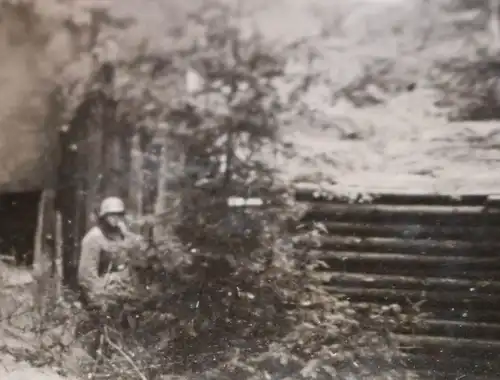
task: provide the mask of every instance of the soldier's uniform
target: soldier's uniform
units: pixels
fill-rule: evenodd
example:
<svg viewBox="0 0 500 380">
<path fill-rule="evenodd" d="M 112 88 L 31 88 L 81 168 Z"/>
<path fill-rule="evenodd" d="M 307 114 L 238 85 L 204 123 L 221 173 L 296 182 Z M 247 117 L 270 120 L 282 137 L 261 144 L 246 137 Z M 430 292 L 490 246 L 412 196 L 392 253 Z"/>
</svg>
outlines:
<svg viewBox="0 0 500 380">
<path fill-rule="evenodd" d="M 114 318 L 113 306 L 108 304 L 115 296 L 116 288 L 112 285 L 117 281 L 130 284 L 130 275 L 129 260 L 131 252 L 139 250 L 144 242 L 142 237 L 122 228 L 115 228 L 105 229 L 100 225 L 92 227 L 83 238 L 81 246 L 81 252 L 78 271 L 78 280 L 80 288 L 80 300 L 87 313 L 88 321 L 77 330 L 77 334 L 86 334 L 95 331 L 95 335 L 90 352 L 95 355 L 99 346 L 99 329 L 107 316 Z M 117 198 L 108 198 L 102 202 L 99 217 L 103 218 L 110 214 L 124 214 L 125 210 L 122 201 Z"/>
<path fill-rule="evenodd" d="M 87 233 L 82 241 L 81 250 L 81 254 L 78 274 L 79 278 L 79 282 L 83 296 L 91 303 L 96 303 L 103 296 L 107 293 L 107 286 L 113 277 L 119 277 L 126 280 L 130 275 L 128 265 L 129 259 L 129 251 L 135 249 L 139 249 L 142 241 L 140 237 L 131 233 L 125 236 L 118 234 L 114 235 L 104 234 L 100 227 L 95 226 Z"/>
</svg>

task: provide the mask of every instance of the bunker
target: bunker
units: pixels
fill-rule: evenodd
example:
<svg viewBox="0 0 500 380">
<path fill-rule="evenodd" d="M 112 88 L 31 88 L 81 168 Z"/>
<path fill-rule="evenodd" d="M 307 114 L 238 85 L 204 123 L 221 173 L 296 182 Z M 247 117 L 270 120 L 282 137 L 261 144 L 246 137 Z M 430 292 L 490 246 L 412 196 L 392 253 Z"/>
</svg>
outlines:
<svg viewBox="0 0 500 380">
<path fill-rule="evenodd" d="M 57 106 L 53 103 L 51 95 L 54 88 L 54 79 L 60 74 L 60 70 L 72 57 L 78 44 L 79 32 L 62 26 L 65 21 L 51 16 L 53 2 L 48 1 L 43 8 L 34 10 L 29 7 L 38 5 L 0 3 L 0 200 L 0 254 L 7 255 L 15 254 L 18 264 L 32 265 L 35 234 L 37 222 L 37 212 L 42 190 L 52 187 L 57 165 L 58 134 L 57 115 Z"/>
</svg>

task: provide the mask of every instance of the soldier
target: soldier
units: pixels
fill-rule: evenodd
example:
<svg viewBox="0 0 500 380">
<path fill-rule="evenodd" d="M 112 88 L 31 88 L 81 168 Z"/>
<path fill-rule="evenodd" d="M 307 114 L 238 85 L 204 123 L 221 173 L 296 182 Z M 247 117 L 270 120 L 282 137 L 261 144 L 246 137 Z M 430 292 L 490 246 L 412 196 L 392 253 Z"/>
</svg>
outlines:
<svg viewBox="0 0 500 380">
<path fill-rule="evenodd" d="M 130 276 L 129 264 L 131 250 L 141 250 L 145 243 L 141 236 L 129 231 L 125 221 L 126 212 L 124 203 L 120 198 L 110 197 L 103 200 L 100 206 L 97 225 L 91 228 L 83 238 L 81 246 L 81 253 L 78 274 L 78 279 L 80 287 L 80 299 L 83 306 L 89 313 L 91 323 L 101 325 L 102 319 L 109 311 L 107 302 L 114 297 L 115 287 L 111 286 L 116 282 L 127 282 Z M 92 355 L 96 354 L 99 347 L 98 337 L 92 350 Z M 91 326 L 95 328 L 100 326 Z"/>
</svg>

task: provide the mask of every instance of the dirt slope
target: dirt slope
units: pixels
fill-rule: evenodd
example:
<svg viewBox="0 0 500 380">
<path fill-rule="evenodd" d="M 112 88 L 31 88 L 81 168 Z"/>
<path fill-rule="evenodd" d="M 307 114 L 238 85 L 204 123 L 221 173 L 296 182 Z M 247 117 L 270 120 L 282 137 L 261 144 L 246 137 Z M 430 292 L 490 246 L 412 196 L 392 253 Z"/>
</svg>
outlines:
<svg viewBox="0 0 500 380">
<path fill-rule="evenodd" d="M 63 377 L 57 374 L 57 364 L 35 367 L 28 361 L 33 359 L 44 360 L 45 356 L 51 354 L 45 349 L 51 345 L 50 336 L 56 336 L 57 331 L 50 328 L 41 335 L 36 333 L 38 326 L 42 326 L 37 321 L 38 310 L 35 306 L 35 296 L 43 291 L 43 286 L 34 279 L 32 272 L 26 269 L 17 268 L 0 261 L 0 302 L 2 306 L 0 310 L 0 380 L 63 380 L 78 380 L 73 376 Z M 65 372 L 77 370 L 77 357 L 78 351 L 75 349 L 63 356 L 63 360 L 60 365 L 65 367 Z"/>
<path fill-rule="evenodd" d="M 500 122 L 447 122 L 444 117 L 435 114 L 432 105 L 432 93 L 423 90 L 421 94 L 406 94 L 395 98 L 384 105 L 360 109 L 345 105 L 341 107 L 326 107 L 323 111 L 329 121 L 323 129 L 307 128 L 300 126 L 284 133 L 284 137 L 295 146 L 296 157 L 280 162 L 288 178 L 308 182 L 317 181 L 326 184 L 338 183 L 358 187 L 366 191 L 377 189 L 391 189 L 438 192 L 500 193 L 500 144 Z"/>
</svg>

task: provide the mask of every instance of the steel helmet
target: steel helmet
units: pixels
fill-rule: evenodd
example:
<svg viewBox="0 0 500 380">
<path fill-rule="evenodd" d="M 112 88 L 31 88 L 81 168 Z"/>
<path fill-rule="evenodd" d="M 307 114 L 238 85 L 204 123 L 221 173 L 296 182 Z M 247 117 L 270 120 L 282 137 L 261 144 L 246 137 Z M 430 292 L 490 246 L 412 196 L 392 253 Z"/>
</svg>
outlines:
<svg viewBox="0 0 500 380">
<path fill-rule="evenodd" d="M 101 203 L 99 211 L 99 217 L 102 217 L 108 214 L 118 214 L 125 213 L 125 207 L 124 203 L 121 198 L 115 197 L 109 197 L 105 199 L 101 202 Z"/>
</svg>

